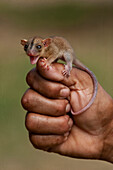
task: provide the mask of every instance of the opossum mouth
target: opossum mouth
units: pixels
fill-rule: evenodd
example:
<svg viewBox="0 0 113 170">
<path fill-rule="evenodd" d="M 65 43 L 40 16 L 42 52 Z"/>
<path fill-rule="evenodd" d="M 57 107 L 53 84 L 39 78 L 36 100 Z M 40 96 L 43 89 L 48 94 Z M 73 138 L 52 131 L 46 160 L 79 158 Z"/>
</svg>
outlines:
<svg viewBox="0 0 113 170">
<path fill-rule="evenodd" d="M 36 64 L 39 58 L 39 54 L 38 56 L 30 56 L 30 63 L 32 64 Z"/>
</svg>

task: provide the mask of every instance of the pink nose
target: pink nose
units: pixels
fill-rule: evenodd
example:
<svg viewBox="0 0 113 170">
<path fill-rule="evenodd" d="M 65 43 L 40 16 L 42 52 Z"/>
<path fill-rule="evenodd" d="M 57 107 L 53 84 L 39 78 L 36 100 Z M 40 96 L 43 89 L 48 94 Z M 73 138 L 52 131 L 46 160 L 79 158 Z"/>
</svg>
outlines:
<svg viewBox="0 0 113 170">
<path fill-rule="evenodd" d="M 34 56 L 33 52 L 29 51 L 28 51 L 27 55 L 30 56 Z"/>
</svg>

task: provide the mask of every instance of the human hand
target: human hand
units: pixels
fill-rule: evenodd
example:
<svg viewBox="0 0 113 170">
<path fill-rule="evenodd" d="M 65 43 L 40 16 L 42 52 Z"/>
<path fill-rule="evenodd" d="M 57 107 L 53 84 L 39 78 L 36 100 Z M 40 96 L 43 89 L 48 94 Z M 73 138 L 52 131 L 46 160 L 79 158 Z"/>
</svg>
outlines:
<svg viewBox="0 0 113 170">
<path fill-rule="evenodd" d="M 36 148 L 48 151 L 53 152 L 72 157 L 81 158 L 104 159 L 113 162 L 113 153 L 111 148 L 113 148 L 112 143 L 113 137 L 112 127 L 113 129 L 113 123 L 112 119 L 113 115 L 113 101 L 111 97 L 106 93 L 100 85 L 98 87 L 98 91 L 97 96 L 92 106 L 88 110 L 81 114 L 75 116 L 71 115 L 71 117 L 66 114 L 70 112 L 70 104 L 74 111 L 77 111 L 83 108 L 89 101 L 92 95 L 93 91 L 93 86 L 92 81 L 88 74 L 78 69 L 74 68 L 72 69 L 70 77 L 67 79 L 62 75 L 62 71 L 64 68 L 62 64 L 55 63 L 51 66 L 49 70 L 47 71 L 41 67 L 41 61 L 39 60 L 37 68 L 30 71 L 27 77 L 27 81 L 29 85 L 32 89 L 28 89 L 24 95 L 22 99 L 22 106 L 29 112 L 26 116 L 26 126 L 29 132 L 30 141 L 34 146 Z"/>
</svg>

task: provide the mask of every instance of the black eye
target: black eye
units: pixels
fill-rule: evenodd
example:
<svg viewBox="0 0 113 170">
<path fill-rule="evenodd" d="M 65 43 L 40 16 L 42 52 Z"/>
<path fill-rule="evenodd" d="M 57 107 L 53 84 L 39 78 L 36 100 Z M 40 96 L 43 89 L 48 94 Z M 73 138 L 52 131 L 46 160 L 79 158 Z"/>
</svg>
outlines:
<svg viewBox="0 0 113 170">
<path fill-rule="evenodd" d="M 28 47 L 27 43 L 24 47 L 24 50 L 27 51 Z"/>
<path fill-rule="evenodd" d="M 42 46 L 41 45 L 37 45 L 36 47 L 37 49 L 41 49 Z"/>
</svg>

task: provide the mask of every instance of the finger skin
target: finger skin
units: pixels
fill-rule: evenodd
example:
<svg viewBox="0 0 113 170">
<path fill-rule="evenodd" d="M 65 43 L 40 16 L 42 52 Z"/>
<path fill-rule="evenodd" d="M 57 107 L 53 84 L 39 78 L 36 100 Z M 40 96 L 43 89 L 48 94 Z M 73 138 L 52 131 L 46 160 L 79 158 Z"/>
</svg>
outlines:
<svg viewBox="0 0 113 170">
<path fill-rule="evenodd" d="M 41 94 L 49 98 L 60 98 L 60 96 L 64 97 L 69 99 L 69 95 L 70 97 L 70 103 L 74 111 L 76 112 L 80 110 L 86 106 L 89 102 L 92 96 L 93 90 L 93 84 L 91 79 L 89 75 L 83 71 L 79 70 L 80 69 L 73 68 L 71 72 L 71 75 L 67 78 L 62 75 L 62 72 L 64 68 L 63 64 L 55 63 L 53 63 L 51 68 L 50 70 L 46 70 L 41 67 L 41 63 L 39 61 L 37 64 L 37 69 L 38 70 L 34 69 L 28 73 L 27 77 L 27 81 L 30 86 Z M 55 81 L 59 81 L 60 82 L 55 82 Z M 64 86 L 67 85 L 68 87 Z M 70 91 L 69 89 L 70 87 Z"/>
<path fill-rule="evenodd" d="M 55 82 L 45 79 L 41 76 L 39 74 L 36 70 L 35 68 L 31 70 L 27 75 L 26 80 L 29 86 L 34 89 L 38 92 L 46 97 L 51 98 L 56 98 L 65 97 L 65 98 L 69 96 L 70 92 L 69 88 L 62 84 L 57 82 Z M 63 92 L 64 90 L 64 94 Z"/>
<path fill-rule="evenodd" d="M 67 140 L 67 136 L 63 135 L 39 135 L 31 133 L 29 133 L 29 138 L 33 146 L 37 149 L 46 150 L 50 150 L 51 148 L 52 147 L 53 147 L 62 143 Z"/>
<path fill-rule="evenodd" d="M 52 117 L 38 114 L 32 113 L 28 113 L 26 116 L 25 124 L 27 129 L 28 129 L 28 131 L 33 133 L 40 134 L 46 134 L 50 135 L 48 134 L 62 135 L 67 132 L 70 131 L 73 124 L 73 122 L 71 118 L 67 115 L 58 117 Z"/>
<path fill-rule="evenodd" d="M 93 93 L 93 83 L 91 78 L 89 74 L 86 73 L 86 72 L 76 68 L 72 68 L 70 76 L 68 78 L 64 76 L 63 76 L 62 72 L 64 69 L 64 65 L 59 63 L 52 63 L 50 68 L 52 69 L 47 70 L 43 69 L 43 68 L 40 61 L 41 61 L 40 59 L 39 62 L 37 64 L 37 71 L 40 75 L 46 79 L 48 79 L 56 82 L 57 81 L 66 86 L 69 87 L 70 91 L 70 95 L 69 95 L 68 99 L 70 99 L 70 103 L 73 111 L 76 112 L 77 112 L 84 108 L 88 104 L 92 97 Z"/>
<path fill-rule="evenodd" d="M 113 139 L 113 110 L 113 100 L 99 85 L 98 92 L 96 100 L 90 108 L 82 114 L 73 117 L 74 123 L 70 132 L 62 135 L 56 134 L 51 135 L 50 125 L 51 119 L 49 123 L 43 121 L 45 120 L 38 119 L 41 122 L 37 125 L 41 125 L 40 126 L 39 130 L 35 124 L 34 128 L 32 123 L 34 123 L 32 119 L 27 121 L 32 124 L 27 126 L 29 132 L 30 130 L 29 136 L 30 140 L 34 147 L 40 149 L 55 152 L 64 155 L 77 158 L 81 158 L 100 159 L 109 161 L 113 163 L 113 147 L 112 143 Z M 40 75 L 46 79 L 55 81 L 53 82 L 58 81 L 69 87 L 71 91 L 77 92 L 78 93 L 73 93 L 70 97 L 71 104 L 73 105 L 78 102 L 82 107 L 87 104 L 87 97 L 91 95 L 93 90 L 93 85 L 90 77 L 84 72 L 77 69 L 72 69 L 71 74 L 68 78 L 63 77 L 61 73 L 64 66 L 57 63 L 51 65 L 53 66 L 47 71 L 43 70 L 38 64 L 37 71 L 39 71 Z M 51 100 L 44 98 L 35 92 L 34 99 L 31 100 L 29 97 L 29 93 L 26 93 L 22 101 L 23 105 L 26 110 L 30 107 L 31 111 L 36 106 L 36 110 L 42 112 L 42 114 L 47 114 L 47 110 L 49 108 L 48 115 L 55 116 L 49 112 L 54 112 L 54 108 L 55 109 L 59 106 L 59 102 L 57 105 L 51 104 Z M 37 108 L 37 102 L 39 104 L 43 103 L 42 108 L 43 106 L 45 110 Z M 56 125 L 53 125 L 52 124 L 54 133 L 57 133 L 56 127 L 57 125 L 53 120 L 53 124 L 55 123 Z M 41 127 L 46 125 L 44 124 L 48 125 L 48 130 L 46 131 Z M 33 92 L 28 90 L 32 96 Z M 40 100 L 36 100 L 39 96 Z M 59 100 L 60 102 L 63 101 L 64 103 L 64 100 Z M 81 98 L 77 100 L 78 96 Z M 37 130 L 37 128 L 39 133 L 34 133 L 38 131 Z M 79 110 L 80 108 L 74 108 Z M 55 65 L 57 67 L 54 69 Z M 78 94 L 77 98 L 75 96 Z M 46 104 L 46 99 L 48 101 Z M 46 120 L 47 120 L 51 117 L 49 117 Z M 26 95 L 28 95 L 27 97 L 26 99 Z M 29 104 L 31 101 L 31 105 Z M 61 110 L 63 110 L 64 106 Z M 56 102 L 58 101 L 54 100 Z M 82 91 L 82 96 L 81 94 Z M 59 122 L 58 124 L 59 127 Z"/>
<path fill-rule="evenodd" d="M 24 108 L 25 109 L 30 112 L 38 113 L 48 115 L 58 116 L 63 115 L 65 115 L 67 111 L 68 113 L 70 110 L 70 106 L 68 102 L 68 100 L 64 99 L 56 99 L 54 100 L 46 98 L 38 93 L 31 89 L 28 89 L 23 96 L 21 101 L 22 105 Z"/>
<path fill-rule="evenodd" d="M 92 86 L 91 92 L 93 89 L 93 85 L 92 80 L 89 74 L 84 71 L 81 70 L 73 67 L 73 69 L 72 69 L 69 77 L 67 77 L 63 76 L 62 72 L 63 72 L 65 66 L 63 65 L 65 64 L 57 63 L 52 63 L 50 68 L 52 69 L 47 70 L 42 67 L 42 65 L 41 58 L 37 63 L 36 67 L 36 71 L 43 77 L 48 80 L 52 80 L 52 82 L 59 82 L 70 88 L 71 86 L 71 89 L 80 89 L 85 86 L 90 87 L 88 86 Z"/>
</svg>

